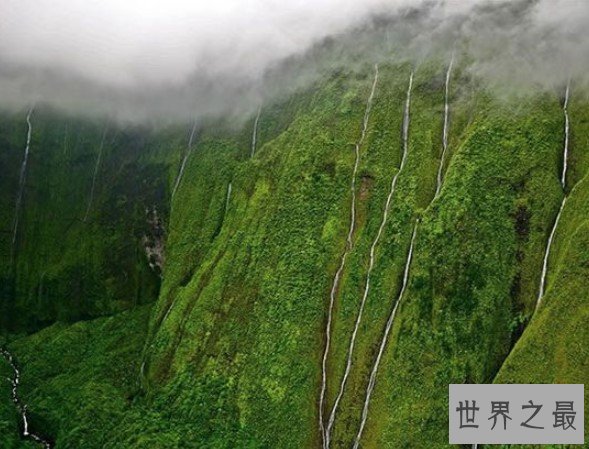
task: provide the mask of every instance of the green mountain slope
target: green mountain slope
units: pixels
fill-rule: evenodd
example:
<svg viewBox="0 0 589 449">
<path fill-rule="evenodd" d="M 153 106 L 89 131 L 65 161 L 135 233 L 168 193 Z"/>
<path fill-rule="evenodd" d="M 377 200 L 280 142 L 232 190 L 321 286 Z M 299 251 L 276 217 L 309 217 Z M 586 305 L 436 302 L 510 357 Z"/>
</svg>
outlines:
<svg viewBox="0 0 589 449">
<path fill-rule="evenodd" d="M 329 292 L 345 245 L 350 220 L 352 168 L 374 72 L 369 66 L 357 71 L 336 73 L 293 97 L 261 109 L 255 155 L 251 157 L 254 116 L 242 126 L 222 121 L 200 124 L 177 191 L 170 197 L 187 145 L 190 127 L 150 130 L 109 126 L 90 220 L 83 221 L 104 127 L 42 112 L 34 116 L 33 145 L 15 261 L 10 263 L 10 232 L 2 233 L 2 328 L 23 369 L 22 396 L 29 405 L 34 428 L 55 439 L 58 448 L 320 448 L 318 404 Z M 327 364 L 327 411 L 331 411 L 344 371 L 350 338 L 363 292 L 371 247 L 380 225 L 392 178 L 398 171 L 403 149 L 402 122 L 410 71 L 416 70 L 411 98 L 407 163 L 400 175 L 371 275 L 372 282 L 352 357 L 351 369 L 333 427 L 332 447 L 350 447 L 358 430 L 368 380 L 388 316 L 399 293 L 413 226 L 419 217 L 408 288 L 400 306 L 380 365 L 361 448 L 447 448 L 447 384 L 465 382 L 581 382 L 587 380 L 587 336 L 584 330 L 587 254 L 589 102 L 573 89 L 569 185 L 577 185 L 567 201 L 551 255 L 547 294 L 537 314 L 533 316 L 546 242 L 564 193 L 558 180 L 562 169 L 563 119 L 561 93 L 529 93 L 516 98 L 495 95 L 459 66 L 452 71 L 450 140 L 441 195 L 434 197 L 442 144 L 446 61 L 430 61 L 414 68 L 407 64 L 381 64 L 356 180 L 357 227 L 335 302 L 331 353 Z M 10 231 L 24 131 L 22 115 L 0 120 L 1 166 L 9 175 L 2 182 L 2 229 Z M 144 210 L 155 206 L 166 224 L 165 263 L 161 280 L 149 268 L 142 241 L 153 232 Z M 6 384 L 0 388 L 0 419 L 5 447 L 32 447 L 20 439 Z M 79 145 L 64 144 L 65 124 L 77 131 Z M 45 328 L 26 337 L 22 332 Z"/>
<path fill-rule="evenodd" d="M 2 221 L 0 270 L 2 278 L 1 300 L 3 327 L 16 331 L 37 329 L 58 319 L 72 321 L 119 311 L 136 304 L 154 300 L 157 295 L 158 276 L 150 271 L 140 242 L 143 235 L 150 235 L 151 229 L 147 222 L 146 208 L 157 207 L 164 215 L 168 208 L 165 199 L 168 171 L 165 148 L 160 142 L 139 129 L 120 130 L 107 123 L 93 123 L 59 117 L 39 106 L 31 115 L 32 135 L 16 239 L 13 245 L 13 225 L 16 213 L 14 202 L 19 188 L 19 178 L 27 131 L 24 116 L 4 117 L 0 122 L 0 150 L 4 175 L 1 182 Z M 174 136 L 176 142 L 183 136 Z"/>
</svg>

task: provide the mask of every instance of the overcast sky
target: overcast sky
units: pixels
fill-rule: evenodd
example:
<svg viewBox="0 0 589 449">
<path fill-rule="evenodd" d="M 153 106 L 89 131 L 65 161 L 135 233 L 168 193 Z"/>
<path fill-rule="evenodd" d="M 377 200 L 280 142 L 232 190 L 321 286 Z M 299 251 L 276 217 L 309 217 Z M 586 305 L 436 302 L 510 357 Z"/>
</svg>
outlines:
<svg viewBox="0 0 589 449">
<path fill-rule="evenodd" d="M 481 73 L 516 70 L 518 66 L 506 67 L 510 60 L 533 68 L 546 59 L 546 72 L 556 78 L 586 71 L 588 64 L 587 28 L 589 24 L 589 0 L 522 0 L 506 2 L 527 4 L 525 15 L 516 18 L 502 0 L 198 0 L 0 0 L 0 100 L 4 107 L 18 107 L 36 101 L 45 101 L 68 109 L 99 110 L 112 107 L 127 116 L 155 113 L 180 116 L 222 113 L 228 106 L 230 97 L 249 83 L 255 84 L 267 70 L 289 57 L 302 54 L 324 38 L 344 33 L 378 15 L 394 16 L 428 4 L 428 19 L 421 22 L 424 28 L 415 32 L 415 47 L 428 47 L 433 30 L 449 33 L 450 24 L 458 18 L 460 31 L 470 41 L 470 49 L 480 58 L 478 69 Z M 126 101 L 130 107 L 121 112 L 121 101 Z M 485 5 L 493 5 L 492 12 L 485 12 Z"/>
</svg>

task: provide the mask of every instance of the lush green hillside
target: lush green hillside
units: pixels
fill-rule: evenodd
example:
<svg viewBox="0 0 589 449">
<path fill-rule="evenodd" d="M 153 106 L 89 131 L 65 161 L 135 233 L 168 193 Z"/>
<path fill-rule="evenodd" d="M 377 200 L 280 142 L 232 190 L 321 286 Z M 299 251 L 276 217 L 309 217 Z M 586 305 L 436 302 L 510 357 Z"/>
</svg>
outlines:
<svg viewBox="0 0 589 449">
<path fill-rule="evenodd" d="M 162 142 L 139 129 L 120 129 L 109 123 L 94 123 L 60 117 L 40 106 L 31 114 L 32 134 L 16 242 L 12 245 L 15 202 L 19 188 L 19 174 L 24 153 L 27 131 L 25 114 L 0 119 L 0 153 L 3 175 L 0 181 L 1 196 L 0 275 L 2 280 L 1 297 L 3 328 L 15 331 L 36 329 L 57 319 L 71 321 L 114 312 L 156 299 L 159 279 L 149 269 L 141 241 L 142 237 L 153 232 L 147 222 L 146 209 L 156 207 L 165 217 L 168 209 L 166 198 L 170 155 Z M 182 142 L 185 136 L 178 134 L 163 141 L 167 144 Z"/>
<path fill-rule="evenodd" d="M 587 383 L 587 374 L 589 370 L 589 357 L 587 328 L 589 287 L 587 281 L 589 274 L 589 202 L 589 164 L 587 158 L 587 134 L 589 123 L 589 109 L 586 102 L 575 101 L 571 109 L 571 119 L 575 125 L 573 137 L 575 169 L 569 181 L 573 187 L 563 212 L 549 262 L 552 267 L 548 280 L 548 289 L 540 307 L 523 336 L 518 342 L 498 374 L 495 381 L 502 383 Z M 589 397 L 589 393 L 585 391 L 585 402 Z"/>
<path fill-rule="evenodd" d="M 368 67 L 334 74 L 291 98 L 261 109 L 255 155 L 250 157 L 254 117 L 241 126 L 220 121 L 199 126 L 177 193 L 169 197 L 187 145 L 190 127 L 149 130 L 108 125 L 89 219 L 84 220 L 104 126 L 64 119 L 46 111 L 35 112 L 31 155 L 14 264 L 8 256 L 19 166 L 26 132 L 22 114 L 0 120 L 0 167 L 10 176 L 0 179 L 2 195 L 2 289 L 3 331 L 12 330 L 9 346 L 23 367 L 22 397 L 29 405 L 33 426 L 56 440 L 58 448 L 320 448 L 318 403 L 329 291 L 345 244 L 350 218 L 350 176 L 375 69 Z M 357 432 L 368 378 L 386 321 L 399 292 L 413 225 L 420 217 L 408 290 L 401 305 L 379 370 L 362 448 L 447 448 L 447 384 L 463 382 L 586 382 L 589 337 L 583 327 L 587 292 L 589 161 L 589 101 L 573 89 L 569 185 L 575 185 L 563 213 L 550 262 L 548 292 L 538 313 L 533 316 L 546 241 L 564 193 L 558 180 L 562 166 L 563 121 L 561 92 L 532 93 L 516 98 L 495 95 L 458 66 L 452 73 L 450 144 L 441 194 L 434 199 L 442 142 L 446 61 L 430 61 L 414 68 L 407 64 L 381 64 L 357 178 L 357 227 L 336 300 L 331 354 L 328 363 L 327 410 L 331 409 L 343 375 L 349 341 L 364 287 L 370 247 L 380 226 L 392 176 L 397 173 L 403 149 L 402 122 L 410 71 L 415 70 L 411 102 L 407 166 L 400 173 L 387 224 L 377 250 L 371 286 L 352 359 L 352 368 L 334 426 L 332 448 L 350 447 Z M 141 239 L 151 231 L 144 208 L 156 206 L 166 224 L 165 264 L 161 280 L 149 269 Z M 0 386 L 0 443 L 7 447 L 34 447 L 18 439 L 16 418 L 6 383 Z M 49 325 L 28 337 L 21 332 Z"/>
<path fill-rule="evenodd" d="M 425 211 L 416 244 L 412 280 L 394 331 L 395 338 L 383 364 L 381 382 L 376 391 L 372 424 L 381 418 L 378 428 L 368 427 L 370 447 L 443 447 L 447 440 L 447 383 L 474 382 L 482 383 L 491 381 L 518 334 L 520 321 L 532 312 L 545 235 L 558 206 L 557 160 L 560 149 L 560 120 L 558 102 L 550 98 L 516 104 L 499 104 L 481 96 L 478 109 L 466 130 L 462 142 L 456 147 L 441 196 Z"/>
</svg>

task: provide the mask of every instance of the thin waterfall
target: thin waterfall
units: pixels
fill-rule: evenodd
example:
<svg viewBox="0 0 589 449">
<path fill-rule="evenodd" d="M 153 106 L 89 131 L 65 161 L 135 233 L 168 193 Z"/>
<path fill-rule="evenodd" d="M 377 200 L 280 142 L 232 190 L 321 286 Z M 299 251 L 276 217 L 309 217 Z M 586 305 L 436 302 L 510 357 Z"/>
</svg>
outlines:
<svg viewBox="0 0 589 449">
<path fill-rule="evenodd" d="M 353 246 L 353 235 L 355 231 L 356 223 L 356 179 L 360 158 L 360 150 L 367 133 L 369 118 L 371 110 L 379 75 L 378 66 L 376 63 L 374 69 L 374 76 L 370 93 L 366 105 L 362 126 L 361 134 L 355 146 L 355 160 L 351 177 L 350 187 L 352 198 L 350 212 L 350 223 L 347 236 L 345 249 L 341 256 L 340 263 L 332 282 L 325 333 L 326 342 L 322 359 L 322 381 L 319 402 L 319 422 L 323 445 L 324 449 L 329 446 L 329 441 L 324 422 L 325 397 L 327 386 L 327 362 L 329 354 L 331 341 L 331 329 L 333 317 L 333 309 L 342 274 L 345 266 L 347 257 Z"/>
<path fill-rule="evenodd" d="M 173 198 L 179 186 L 182 179 L 183 175 L 187 162 L 192 150 L 193 139 L 194 137 L 197 125 L 197 122 L 195 121 L 192 128 L 189 139 L 187 151 L 186 151 L 182 161 L 180 169 L 178 174 L 172 191 L 171 198 Z"/>
<path fill-rule="evenodd" d="M 568 165 L 568 157 L 570 134 L 570 124 L 568 112 L 568 107 L 570 91 L 570 80 L 567 84 L 564 103 L 563 110 L 565 121 L 565 137 L 564 144 L 563 165 L 563 169 L 561 179 L 561 184 L 566 191 L 566 177 Z"/>
<path fill-rule="evenodd" d="M 145 377 L 145 364 L 146 364 L 145 360 L 143 360 L 140 366 L 140 379 L 144 379 Z"/>
<path fill-rule="evenodd" d="M 27 135 L 24 156 L 20 171 L 19 180 L 19 186 L 16 200 L 14 221 L 13 226 L 13 233 L 11 251 L 11 259 L 13 258 L 14 254 L 18 231 L 20 212 L 24 192 L 28 162 L 30 150 L 30 146 L 32 134 L 32 127 L 31 118 L 34 108 L 34 106 L 29 109 L 26 119 L 27 127 Z"/>
<path fill-rule="evenodd" d="M 552 245 L 561 217 L 569 195 L 571 195 L 579 184 L 574 187 L 568 196 L 566 190 L 566 179 L 568 164 L 568 157 L 570 138 L 570 123 L 568 111 L 568 106 L 570 94 L 570 79 L 566 87 L 565 98 L 563 108 L 564 119 L 565 123 L 564 128 L 564 133 L 563 168 L 560 180 L 564 193 L 559 210 L 549 236 L 547 243 L 543 260 L 542 270 L 538 295 L 535 310 L 537 311 L 543 299 L 545 293 L 549 259 Z M 478 445 L 473 443 L 472 449 L 477 449 Z"/>
<path fill-rule="evenodd" d="M 405 265 L 402 284 L 401 288 L 394 306 L 388 319 L 378 352 L 371 372 L 364 403 L 360 427 L 354 442 L 353 449 L 358 449 L 360 441 L 367 419 L 370 400 L 376 381 L 377 372 L 387 343 L 398 308 L 403 298 L 408 283 L 411 263 L 412 259 L 415 240 L 419 220 L 417 219 L 413 229 L 410 246 Z"/>
<path fill-rule="evenodd" d="M 563 109 L 563 112 L 565 120 L 565 132 L 563 156 L 563 169 L 561 177 L 561 181 L 562 187 L 565 192 L 556 218 L 550 233 L 544 255 L 539 290 L 535 309 L 537 310 L 541 303 L 545 292 L 549 258 L 554 237 L 556 233 L 561 216 L 567 200 L 566 189 L 566 176 L 568 164 L 568 157 L 570 133 L 570 124 L 568 112 L 568 107 L 570 91 L 570 80 L 567 84 Z"/>
<path fill-rule="evenodd" d="M 443 177 L 443 168 L 445 163 L 445 159 L 448 147 L 449 123 L 449 88 L 454 60 L 454 51 L 452 54 L 451 60 L 446 73 L 445 88 L 444 122 L 443 127 L 443 133 L 442 142 L 443 146 L 437 176 L 437 183 L 435 196 L 439 195 L 441 189 Z"/>
<path fill-rule="evenodd" d="M 82 222 L 86 222 L 90 212 L 93 201 L 95 190 L 97 176 L 100 168 L 104 146 L 107 129 L 105 125 L 105 127 L 102 136 L 100 145 L 95 165 L 93 175 L 91 189 L 89 199 L 84 217 Z"/>
<path fill-rule="evenodd" d="M 185 154 L 178 174 L 172 191 L 171 198 L 173 198 L 180 184 L 187 162 L 192 150 L 193 140 L 195 135 L 197 123 L 195 119 L 189 138 L 187 150 Z M 174 298 L 163 317 L 162 322 L 166 320 L 171 312 L 174 306 L 175 302 L 175 298 Z"/>
<path fill-rule="evenodd" d="M 225 214 L 227 214 L 229 207 L 232 190 L 232 182 L 229 182 L 227 189 L 226 197 L 225 210 Z"/>
<path fill-rule="evenodd" d="M 565 196 L 562 201 L 555 221 L 550 234 L 547 244 L 543 261 L 543 265 L 542 270 L 539 291 L 537 299 L 536 308 L 538 308 L 543 298 L 545 292 L 547 272 L 548 270 L 548 263 L 552 245 L 553 241 L 560 219 L 563 210 L 566 203 L 567 197 Z"/>
<path fill-rule="evenodd" d="M 22 420 L 23 427 L 22 434 L 23 437 L 31 439 L 42 445 L 47 449 L 51 449 L 52 445 L 46 440 L 29 429 L 29 420 L 27 412 L 27 405 L 22 403 L 18 393 L 20 382 L 20 372 L 16 363 L 11 353 L 4 348 L 0 348 L 0 352 L 2 356 L 10 366 L 13 372 L 13 377 L 7 379 L 11 384 L 11 398 Z"/>
<path fill-rule="evenodd" d="M 162 320 L 162 322 L 166 321 L 166 320 L 171 312 L 175 302 L 175 298 L 174 298 L 171 303 L 166 312 Z"/>
<path fill-rule="evenodd" d="M 328 447 L 331 432 L 335 421 L 336 412 L 344 393 L 346 384 L 351 370 L 353 354 L 358 331 L 362 318 L 370 283 L 370 274 L 374 261 L 374 251 L 376 247 L 377 240 L 374 241 L 370 252 L 371 259 L 364 291 L 356 319 L 349 345 L 347 356 L 346 366 L 339 390 L 330 415 L 326 432 Z M 410 73 L 409 84 L 407 92 L 403 125 L 403 155 L 401 169 L 404 165 L 408 151 L 409 143 L 410 108 L 412 87 L 413 85 L 413 72 Z M 390 201 L 394 192 L 394 188 L 399 171 L 393 179 L 392 189 L 386 202 L 390 205 Z M 382 229 L 386 223 L 381 223 Z M 385 207 L 385 213 L 388 214 L 388 212 Z M 376 237 L 380 240 L 380 234 Z"/>
<path fill-rule="evenodd" d="M 253 157 L 255 153 L 257 144 L 257 139 L 258 125 L 261 113 L 261 106 L 257 109 L 257 114 L 254 121 L 253 129 L 252 134 L 251 153 L 251 157 Z"/>
<path fill-rule="evenodd" d="M 418 218 L 415 223 L 411 239 L 410 247 L 405 265 L 403 280 L 401 289 L 388 319 L 378 352 L 371 371 L 367 387 L 359 429 L 353 445 L 354 449 L 358 448 L 367 421 L 371 397 L 375 386 L 379 367 L 396 315 L 399 306 L 403 298 L 408 283 L 410 267 L 412 259 L 415 239 L 419 222 Z M 431 201 L 435 199 L 440 191 L 442 183 L 442 171 L 444 163 L 444 159 L 448 145 L 449 121 L 449 85 L 454 59 L 454 51 L 446 73 L 443 141 L 443 149 L 438 172 L 436 193 Z M 404 129 L 404 143 L 407 147 L 408 137 L 407 129 Z M 409 123 L 407 114 L 406 112 L 405 123 Z"/>
</svg>

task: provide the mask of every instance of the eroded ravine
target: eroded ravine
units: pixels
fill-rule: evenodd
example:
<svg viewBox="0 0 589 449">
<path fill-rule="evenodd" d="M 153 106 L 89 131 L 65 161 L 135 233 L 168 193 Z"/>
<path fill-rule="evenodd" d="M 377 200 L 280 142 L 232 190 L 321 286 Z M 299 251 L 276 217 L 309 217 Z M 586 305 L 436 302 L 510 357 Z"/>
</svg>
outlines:
<svg viewBox="0 0 589 449">
<path fill-rule="evenodd" d="M 370 277 L 375 261 L 375 251 L 385 227 L 391 203 L 398 177 L 405 164 L 408 152 L 409 142 L 408 138 L 410 121 L 410 107 L 413 82 L 413 71 L 409 79 L 409 85 L 407 91 L 403 125 L 403 154 L 401 164 L 399 170 L 393 178 L 391 184 L 391 188 L 388 195 L 383 214 L 383 220 L 370 250 L 370 260 L 363 294 L 356 318 L 348 349 L 345 371 L 331 412 L 326 430 L 326 447 L 329 447 L 331 432 L 334 426 L 337 410 L 342 399 L 351 370 L 356 340 L 370 288 Z"/>
<path fill-rule="evenodd" d="M 345 248 L 340 259 L 340 263 L 332 281 L 325 332 L 325 345 L 322 360 L 322 380 L 319 401 L 319 423 L 323 447 L 326 449 L 329 447 L 329 437 L 324 423 L 325 405 L 325 399 L 327 387 L 327 363 L 330 351 L 333 314 L 334 305 L 342 274 L 344 270 L 347 257 L 353 246 L 353 238 L 356 226 L 356 180 L 360 157 L 360 150 L 367 133 L 369 117 L 378 81 L 378 65 L 375 65 L 373 82 L 366 106 L 362 126 L 361 134 L 355 145 L 355 160 L 351 176 L 350 187 L 351 193 L 350 220 Z"/>
<path fill-rule="evenodd" d="M 22 402 L 19 395 L 20 376 L 20 372 L 14 358 L 10 352 L 4 348 L 0 348 L 0 352 L 13 371 L 13 376 L 7 380 L 11 383 L 11 398 L 14 405 L 22 420 L 22 436 L 38 443 L 47 449 L 53 448 L 50 442 L 36 433 L 30 430 L 29 425 L 29 418 L 27 412 L 27 405 Z"/>
</svg>

